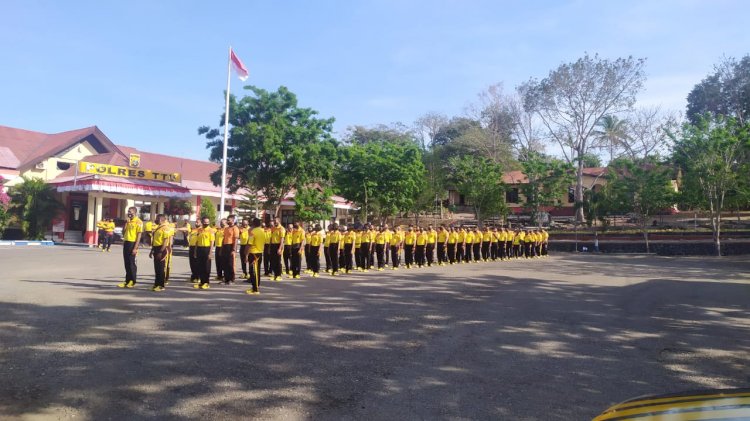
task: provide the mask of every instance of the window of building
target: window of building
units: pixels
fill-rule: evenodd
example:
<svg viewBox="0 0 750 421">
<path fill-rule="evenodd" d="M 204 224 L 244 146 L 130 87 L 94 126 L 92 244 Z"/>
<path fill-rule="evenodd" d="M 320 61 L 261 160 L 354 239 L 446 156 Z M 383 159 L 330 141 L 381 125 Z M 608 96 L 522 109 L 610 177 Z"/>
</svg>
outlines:
<svg viewBox="0 0 750 421">
<path fill-rule="evenodd" d="M 575 191 L 573 187 L 570 187 L 568 190 L 568 203 L 575 203 Z"/>
<path fill-rule="evenodd" d="M 506 191 L 506 202 L 509 203 L 519 203 L 519 189 L 517 188 L 513 188 Z"/>
<path fill-rule="evenodd" d="M 71 167 L 71 163 L 59 161 L 57 161 L 56 165 L 58 170 L 64 171 L 69 169 Z"/>
<path fill-rule="evenodd" d="M 289 224 L 291 224 L 295 222 L 295 212 L 292 208 L 292 210 L 282 210 L 281 213 L 281 222 L 285 227 Z"/>
</svg>

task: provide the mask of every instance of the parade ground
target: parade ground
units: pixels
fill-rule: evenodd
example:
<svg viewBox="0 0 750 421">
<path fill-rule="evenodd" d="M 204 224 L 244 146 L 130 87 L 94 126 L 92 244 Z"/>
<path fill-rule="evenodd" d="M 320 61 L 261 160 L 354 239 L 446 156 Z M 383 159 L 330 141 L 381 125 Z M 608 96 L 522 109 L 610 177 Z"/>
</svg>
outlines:
<svg viewBox="0 0 750 421">
<path fill-rule="evenodd" d="M 138 257 L 139 286 L 133 290 L 115 287 L 123 278 L 121 247 L 104 254 L 90 248 L 56 247 L 0 247 L 0 419 L 68 419 L 103 420 L 171 419 L 404 420 L 474 419 L 485 420 L 587 420 L 614 403 L 639 395 L 711 388 L 747 387 L 750 381 L 750 264 L 747 257 L 662 257 L 639 255 L 558 254 L 548 258 L 368 273 L 273 282 L 263 277 L 260 296 L 245 295 L 246 284 L 214 285 L 208 290 L 194 290 L 189 282 L 187 258 L 176 255 L 171 282 L 163 293 L 152 292 L 153 267 L 145 252 Z"/>
</svg>

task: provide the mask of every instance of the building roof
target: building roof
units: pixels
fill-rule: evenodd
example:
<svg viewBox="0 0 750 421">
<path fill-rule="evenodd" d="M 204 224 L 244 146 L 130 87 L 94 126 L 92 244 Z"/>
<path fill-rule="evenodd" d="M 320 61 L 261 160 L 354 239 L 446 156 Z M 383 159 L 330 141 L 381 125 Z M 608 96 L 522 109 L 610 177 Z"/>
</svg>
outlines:
<svg viewBox="0 0 750 421">
<path fill-rule="evenodd" d="M 508 172 L 504 173 L 502 177 L 502 182 L 506 184 L 525 184 L 529 182 L 528 178 L 522 171 L 518 170 Z M 607 172 L 607 167 L 591 167 L 589 168 L 583 168 L 583 174 L 586 176 L 597 177 L 601 176 Z"/>
<path fill-rule="evenodd" d="M 84 140 L 88 140 L 97 152 L 103 153 L 108 152 L 120 152 L 116 146 L 95 126 L 58 133 L 49 134 L 4 126 L 0 126 L 0 146 L 3 150 L 0 154 L 0 167 L 18 169 L 34 165 L 40 161 L 64 151 Z"/>
</svg>

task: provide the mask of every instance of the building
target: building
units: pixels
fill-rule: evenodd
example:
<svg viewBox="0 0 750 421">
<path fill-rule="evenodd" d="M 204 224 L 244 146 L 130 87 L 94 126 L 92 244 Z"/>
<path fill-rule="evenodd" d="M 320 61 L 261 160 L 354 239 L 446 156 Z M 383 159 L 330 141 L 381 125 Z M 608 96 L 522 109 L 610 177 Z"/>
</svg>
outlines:
<svg viewBox="0 0 750 421">
<path fill-rule="evenodd" d="M 65 212 L 50 228 L 50 234 L 55 241 L 97 243 L 95 223 L 104 217 L 125 219 L 127 207 L 136 206 L 145 220 L 153 219 L 157 213 L 164 213 L 173 201 L 187 201 L 192 213 L 181 217 L 186 220 L 194 220 L 203 202 L 208 201 L 219 210 L 221 189 L 210 181 L 210 174 L 221 167 L 217 163 L 146 152 L 114 143 L 96 126 L 54 134 L 47 134 L 22 129 L 0 126 L 0 175 L 6 180 L 5 187 L 10 187 L 22 181 L 22 177 L 39 178 L 55 187 L 61 201 L 65 206 Z M 345 217 L 353 205 L 339 196 L 333 197 L 336 219 Z M 225 195 L 225 212 L 230 212 L 237 207 L 247 191 Z M 281 211 L 286 220 L 294 219 L 294 201 L 291 193 L 282 203 Z"/>
</svg>

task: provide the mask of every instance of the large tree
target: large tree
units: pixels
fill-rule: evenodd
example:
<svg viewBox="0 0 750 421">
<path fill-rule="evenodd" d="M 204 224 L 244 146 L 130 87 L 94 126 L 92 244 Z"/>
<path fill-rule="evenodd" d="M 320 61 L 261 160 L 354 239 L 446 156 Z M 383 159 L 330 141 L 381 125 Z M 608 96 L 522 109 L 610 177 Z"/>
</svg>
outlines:
<svg viewBox="0 0 750 421">
<path fill-rule="evenodd" d="M 573 63 L 566 63 L 551 71 L 547 77 L 541 80 L 531 79 L 520 87 L 521 91 L 525 93 L 524 102 L 525 108 L 536 113 L 544 126 L 550 139 L 561 147 L 566 160 L 577 167 L 576 184 L 574 193 L 575 201 L 580 204 L 583 200 L 583 173 L 584 163 L 580 158 L 599 146 L 592 135 L 600 119 L 606 115 L 622 113 L 631 109 L 645 80 L 644 66 L 646 59 L 636 59 L 632 57 L 609 60 L 587 54 Z M 583 208 L 579 206 L 576 217 L 578 221 L 584 221 Z"/>
<path fill-rule="evenodd" d="M 619 158 L 610 163 L 607 174 L 607 184 L 605 188 L 605 196 L 611 207 L 616 208 L 621 212 L 627 212 L 635 214 L 639 222 L 646 248 L 646 253 L 650 252 L 648 233 L 648 225 L 651 217 L 659 213 L 667 211 L 675 204 L 676 195 L 672 183 L 673 168 L 658 162 L 653 158 L 635 161 L 627 158 Z"/>
<path fill-rule="evenodd" d="M 377 217 L 385 218 L 412 208 L 416 196 L 423 190 L 425 182 L 425 169 L 419 147 L 414 142 L 394 141 L 375 141 L 363 144 L 353 144 L 340 149 L 339 167 L 336 172 L 336 187 L 343 196 L 359 205 L 364 220 L 368 220 L 371 210 L 377 210 Z"/>
<path fill-rule="evenodd" d="M 627 143 L 628 133 L 628 121 L 617 117 L 616 115 L 605 115 L 598 121 L 596 129 L 592 132 L 597 142 L 604 149 L 609 151 L 609 161 L 614 160 L 620 150 L 624 149 Z"/>
<path fill-rule="evenodd" d="M 750 170 L 746 157 L 750 137 L 748 125 L 743 125 L 732 117 L 706 115 L 698 120 L 696 124 L 683 124 L 682 131 L 675 138 L 674 159 L 682 169 L 681 198 L 682 204 L 689 207 L 709 211 L 716 254 L 721 256 L 721 240 L 722 212 L 725 207 L 725 199 L 729 193 L 747 186 L 747 176 Z"/>
<path fill-rule="evenodd" d="M 32 178 L 22 177 L 22 182 L 12 187 L 10 191 L 10 213 L 20 221 L 22 229 L 28 239 L 43 239 L 46 231 L 51 225 L 53 220 L 63 212 L 65 208 L 63 204 L 57 200 L 53 187 L 38 178 Z"/>
<path fill-rule="evenodd" d="M 486 158 L 472 155 L 463 156 L 451 158 L 449 164 L 451 168 L 450 180 L 460 194 L 467 198 L 474 210 L 475 216 L 480 224 L 489 217 L 495 217 L 506 213 L 507 209 L 504 198 L 506 188 L 502 182 L 503 167 Z"/>
<path fill-rule="evenodd" d="M 573 180 L 574 169 L 564 161 L 546 156 L 536 152 L 532 152 L 521 162 L 522 170 L 528 181 L 520 189 L 524 196 L 524 209 L 530 214 L 532 223 L 541 223 L 540 214 L 542 209 L 548 207 L 557 207 L 562 205 L 561 198 L 566 197 L 568 188 Z"/>
<path fill-rule="evenodd" d="M 252 93 L 238 101 L 234 96 L 230 97 L 230 119 L 231 128 L 228 143 L 227 168 L 227 186 L 231 192 L 244 187 L 251 192 L 260 192 L 265 198 L 264 208 L 278 215 L 281 202 L 293 189 L 317 185 L 328 185 L 332 178 L 336 155 L 337 142 L 331 137 L 333 118 L 326 119 L 316 118 L 317 112 L 310 108 L 299 108 L 296 95 L 283 86 L 273 93 L 254 86 L 245 86 Z M 222 162 L 222 138 L 220 129 L 205 126 L 198 129 L 199 134 L 204 134 L 208 140 L 207 147 L 211 149 L 210 159 L 215 162 Z M 220 185 L 221 171 L 212 173 L 212 180 L 216 185 Z"/>
<path fill-rule="evenodd" d="M 714 72 L 697 84 L 688 95 L 687 116 L 691 123 L 697 124 L 705 113 L 709 113 L 732 116 L 741 124 L 747 123 L 750 115 L 750 54 L 739 60 L 730 57 L 724 59 L 714 67 Z"/>
</svg>

